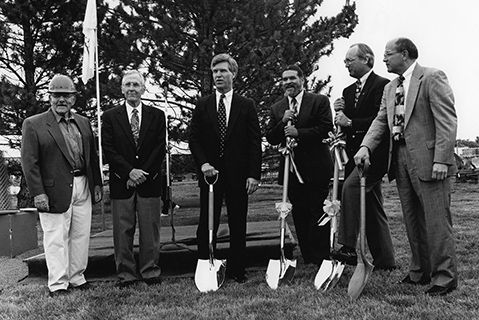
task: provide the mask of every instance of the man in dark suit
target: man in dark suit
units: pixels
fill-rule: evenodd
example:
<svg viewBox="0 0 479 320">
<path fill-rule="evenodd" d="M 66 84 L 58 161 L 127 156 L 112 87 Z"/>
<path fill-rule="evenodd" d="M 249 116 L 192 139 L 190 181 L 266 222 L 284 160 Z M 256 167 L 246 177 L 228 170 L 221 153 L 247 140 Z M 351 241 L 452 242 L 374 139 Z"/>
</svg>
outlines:
<svg viewBox="0 0 479 320">
<path fill-rule="evenodd" d="M 456 139 L 457 123 L 453 93 L 446 76 L 441 70 L 422 67 L 416 61 L 418 57 L 418 50 L 412 41 L 406 38 L 397 38 L 386 43 L 384 58 L 388 71 L 400 76 L 385 86 L 380 110 L 363 140 L 362 145 L 355 157 L 355 162 L 370 161 L 370 153 L 374 151 L 384 139 L 390 140 L 389 155 L 389 178 L 396 180 L 409 242 L 412 252 L 408 275 L 400 282 L 407 284 L 427 284 L 432 280 L 433 286 L 425 292 L 429 295 L 444 295 L 457 288 L 457 265 L 450 207 L 451 196 L 450 185 L 450 176 L 455 174 L 454 144 Z"/>
<path fill-rule="evenodd" d="M 317 225 L 324 212 L 323 204 L 329 192 L 329 184 L 333 169 L 332 159 L 328 145 L 321 141 L 328 137 L 328 132 L 333 130 L 332 115 L 329 101 L 326 96 L 304 92 L 304 76 L 302 71 L 296 64 L 286 67 L 282 74 L 282 83 L 285 93 L 285 97 L 270 108 L 269 120 L 266 129 L 266 137 L 269 144 L 285 146 L 287 136 L 295 138 L 297 145 L 294 149 L 293 159 L 297 169 L 304 182 L 300 182 L 297 174 L 291 172 L 289 180 L 288 197 L 292 204 L 292 213 L 295 229 L 304 263 L 312 263 L 320 266 L 324 258 L 329 260 L 330 250 L 330 232 L 329 223 L 321 227 Z M 282 157 L 279 174 L 279 183 L 283 184 L 284 157 Z M 288 126 L 289 121 L 294 123 Z"/>
<path fill-rule="evenodd" d="M 335 122 L 346 135 L 346 150 L 349 160 L 346 166 L 344 175 L 345 179 L 342 190 L 341 212 L 338 243 L 344 245 L 340 250 L 331 252 L 332 257 L 351 265 L 357 265 L 356 247 L 359 231 L 360 209 L 360 178 L 353 158 L 359 148 L 363 138 L 378 112 L 384 87 L 390 81 L 385 78 L 378 76 L 372 69 L 374 65 L 374 54 L 370 47 L 365 44 L 360 43 L 352 45 L 346 53 L 345 64 L 351 77 L 356 78 L 356 82 L 344 89 L 343 97 L 335 101 L 334 107 L 337 112 Z M 391 270 L 395 269 L 394 251 L 387 217 L 383 207 L 383 197 L 381 188 L 382 178 L 387 170 L 388 140 L 384 139 L 371 156 L 371 165 L 368 172 L 366 182 L 366 233 L 368 246 L 373 257 L 374 270 Z"/>
<path fill-rule="evenodd" d="M 161 166 L 166 153 L 165 144 L 166 131 L 164 111 L 142 104 L 141 97 L 145 90 L 145 79 L 139 71 L 133 70 L 125 73 L 122 80 L 122 92 L 125 97 L 126 103 L 106 111 L 103 115 L 103 147 L 110 171 L 110 196 L 112 200 L 113 226 L 116 268 L 120 283 L 120 287 L 127 286 L 141 280 L 149 284 L 157 284 L 161 282 L 160 275 L 161 271 L 159 265 L 160 244 L 161 170 Z M 138 266 L 135 260 L 133 248 L 134 235 L 137 222 L 139 227 L 139 261 Z"/>
<path fill-rule="evenodd" d="M 246 232 L 247 220 L 248 196 L 257 190 L 260 178 L 261 168 L 261 134 L 254 101 L 233 92 L 233 81 L 238 73 L 238 64 L 229 54 L 219 54 L 212 59 L 211 66 L 216 92 L 199 100 L 196 105 L 191 122 L 190 129 L 189 145 L 199 173 L 198 177 L 200 188 L 200 219 L 197 231 L 199 259 L 208 259 L 208 186 L 203 177 L 211 178 L 219 173 L 218 180 L 214 186 L 214 244 L 216 244 L 216 234 L 219 227 L 221 209 L 224 198 L 226 203 L 230 236 L 230 250 L 227 265 L 227 275 L 239 283 L 246 282 L 245 267 Z"/>
<path fill-rule="evenodd" d="M 40 222 L 44 233 L 43 241 L 48 273 L 48 286 L 51 297 L 67 293 L 69 287 L 85 289 L 90 287 L 84 276 L 88 261 L 88 254 L 92 208 L 92 202 L 100 202 L 102 195 L 102 180 L 94 137 L 89 120 L 70 111 L 76 100 L 76 91 L 73 81 L 66 75 L 55 75 L 51 81 L 48 89 L 51 108 L 45 112 L 25 119 L 22 128 L 22 142 L 21 155 L 22 167 L 30 194 L 34 199 L 35 206 L 39 211 Z"/>
</svg>

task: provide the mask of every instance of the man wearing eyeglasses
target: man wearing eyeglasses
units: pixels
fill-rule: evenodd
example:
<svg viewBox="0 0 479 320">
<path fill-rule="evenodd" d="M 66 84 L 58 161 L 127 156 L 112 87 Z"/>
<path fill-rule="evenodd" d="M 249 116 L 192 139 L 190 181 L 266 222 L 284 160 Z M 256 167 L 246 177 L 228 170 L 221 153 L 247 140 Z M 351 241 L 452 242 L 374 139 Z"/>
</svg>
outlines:
<svg viewBox="0 0 479 320">
<path fill-rule="evenodd" d="M 76 99 L 76 90 L 72 79 L 64 75 L 55 75 L 49 85 L 49 99 L 51 106 L 47 111 L 24 120 L 22 130 L 21 162 L 30 195 L 34 198 L 34 205 L 38 210 L 42 229 L 44 234 L 43 239 L 45 255 L 48 271 L 48 286 L 51 297 L 69 293 L 69 288 L 80 289 L 90 289 L 90 284 L 85 280 L 84 272 L 87 268 L 92 208 L 92 203 L 101 201 L 102 195 L 102 183 L 97 152 L 92 129 L 88 119 L 71 111 Z"/>
<path fill-rule="evenodd" d="M 346 134 L 346 150 L 349 160 L 345 168 L 345 179 L 342 190 L 341 214 L 338 243 L 344 245 L 337 251 L 332 251 L 331 256 L 335 259 L 353 266 L 357 264 L 356 246 L 359 232 L 360 204 L 360 178 L 353 159 L 361 144 L 362 140 L 378 112 L 384 87 L 390 81 L 374 73 L 373 69 L 375 57 L 371 48 L 367 44 L 360 43 L 352 45 L 346 53 L 345 64 L 350 76 L 358 80 L 344 89 L 343 96 L 335 101 L 334 106 L 336 112 L 335 123 Z M 388 140 L 384 139 L 376 149 L 371 159 L 372 164 L 367 173 L 366 186 L 366 233 L 368 246 L 373 257 L 374 270 L 392 270 L 396 268 L 393 245 L 387 217 L 383 207 L 382 179 L 387 170 Z"/>
<path fill-rule="evenodd" d="M 457 123 L 453 92 L 443 71 L 437 69 L 422 67 L 416 61 L 418 57 L 418 50 L 412 41 L 406 38 L 397 38 L 387 43 L 383 60 L 389 72 L 399 75 L 385 87 L 380 110 L 364 139 L 361 147 L 355 157 L 355 164 L 365 161 L 369 163 L 371 154 L 383 139 L 390 139 L 389 168 L 389 179 L 396 181 L 401 202 L 411 253 L 409 273 L 399 282 L 403 284 L 424 285 L 432 281 L 432 286 L 425 293 L 432 296 L 448 294 L 457 287 L 457 266 L 450 207 L 451 194 L 450 187 L 450 176 L 455 175 L 454 145 L 456 137 Z"/>
</svg>

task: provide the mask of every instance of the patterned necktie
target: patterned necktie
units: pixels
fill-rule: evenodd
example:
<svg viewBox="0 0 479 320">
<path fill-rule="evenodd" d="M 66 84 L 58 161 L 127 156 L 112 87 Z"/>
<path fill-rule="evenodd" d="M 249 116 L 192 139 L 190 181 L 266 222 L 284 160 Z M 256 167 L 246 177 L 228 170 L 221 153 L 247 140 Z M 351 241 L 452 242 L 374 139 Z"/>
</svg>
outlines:
<svg viewBox="0 0 479 320">
<path fill-rule="evenodd" d="M 227 127 L 226 120 L 226 110 L 224 100 L 226 95 L 222 94 L 220 98 L 218 112 L 219 131 L 220 141 L 220 157 L 222 157 L 224 152 L 224 145 Z"/>
<path fill-rule="evenodd" d="M 295 124 L 298 113 L 298 104 L 297 100 L 293 97 L 291 100 L 291 104 L 292 110 L 294 114 L 294 117 L 292 121 L 292 124 Z"/>
<path fill-rule="evenodd" d="M 392 132 L 394 141 L 397 141 L 404 138 L 404 129 L 405 115 L 404 92 L 404 88 L 403 84 L 404 78 L 402 75 L 398 79 L 398 85 L 396 89 L 395 100 L 395 105 L 393 123 L 393 127 Z"/>
<path fill-rule="evenodd" d="M 130 123 L 134 139 L 136 145 L 138 144 L 139 132 L 140 131 L 139 124 L 139 120 L 138 111 L 135 107 L 132 112 L 131 121 Z"/>
<path fill-rule="evenodd" d="M 359 99 L 361 91 L 361 81 L 358 79 L 356 82 L 355 98 L 355 102 L 354 107 L 358 106 L 357 105 L 357 103 Z"/>
</svg>

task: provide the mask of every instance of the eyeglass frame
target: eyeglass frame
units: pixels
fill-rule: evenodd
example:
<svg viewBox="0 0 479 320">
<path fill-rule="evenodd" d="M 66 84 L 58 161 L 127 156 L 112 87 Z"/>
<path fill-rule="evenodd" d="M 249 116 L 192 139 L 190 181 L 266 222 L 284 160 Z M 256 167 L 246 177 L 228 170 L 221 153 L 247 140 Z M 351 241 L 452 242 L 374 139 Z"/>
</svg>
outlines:
<svg viewBox="0 0 479 320">
<path fill-rule="evenodd" d="M 58 92 L 50 93 L 50 94 L 53 98 L 58 99 L 63 98 L 67 99 L 71 98 L 76 95 L 74 93 Z"/>
</svg>

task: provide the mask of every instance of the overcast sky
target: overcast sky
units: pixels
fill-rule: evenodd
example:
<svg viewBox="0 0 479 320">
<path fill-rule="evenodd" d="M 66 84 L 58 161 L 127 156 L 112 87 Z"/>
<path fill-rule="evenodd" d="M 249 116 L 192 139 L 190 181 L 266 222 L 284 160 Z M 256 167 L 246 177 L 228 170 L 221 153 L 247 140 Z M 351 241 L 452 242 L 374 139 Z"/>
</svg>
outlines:
<svg viewBox="0 0 479 320">
<path fill-rule="evenodd" d="M 479 95 L 479 0 L 356 0 L 357 13 L 359 17 L 359 24 L 350 38 L 336 41 L 334 53 L 331 57 L 322 59 L 319 63 L 320 67 L 318 74 L 322 76 L 331 75 L 333 88 L 331 102 L 340 96 L 343 89 L 354 81 L 349 75 L 342 61 L 349 46 L 354 43 L 361 42 L 368 44 L 373 50 L 375 54 L 375 72 L 392 80 L 396 75 L 387 73 L 382 57 L 386 42 L 397 37 L 408 37 L 417 45 L 419 52 L 418 63 L 424 66 L 442 69 L 448 77 L 455 96 L 458 119 L 458 138 L 473 140 L 479 135 L 479 98 L 474 96 Z M 344 4 L 344 0 L 325 0 L 320 9 L 319 15 L 333 15 L 340 11 Z"/>
</svg>

